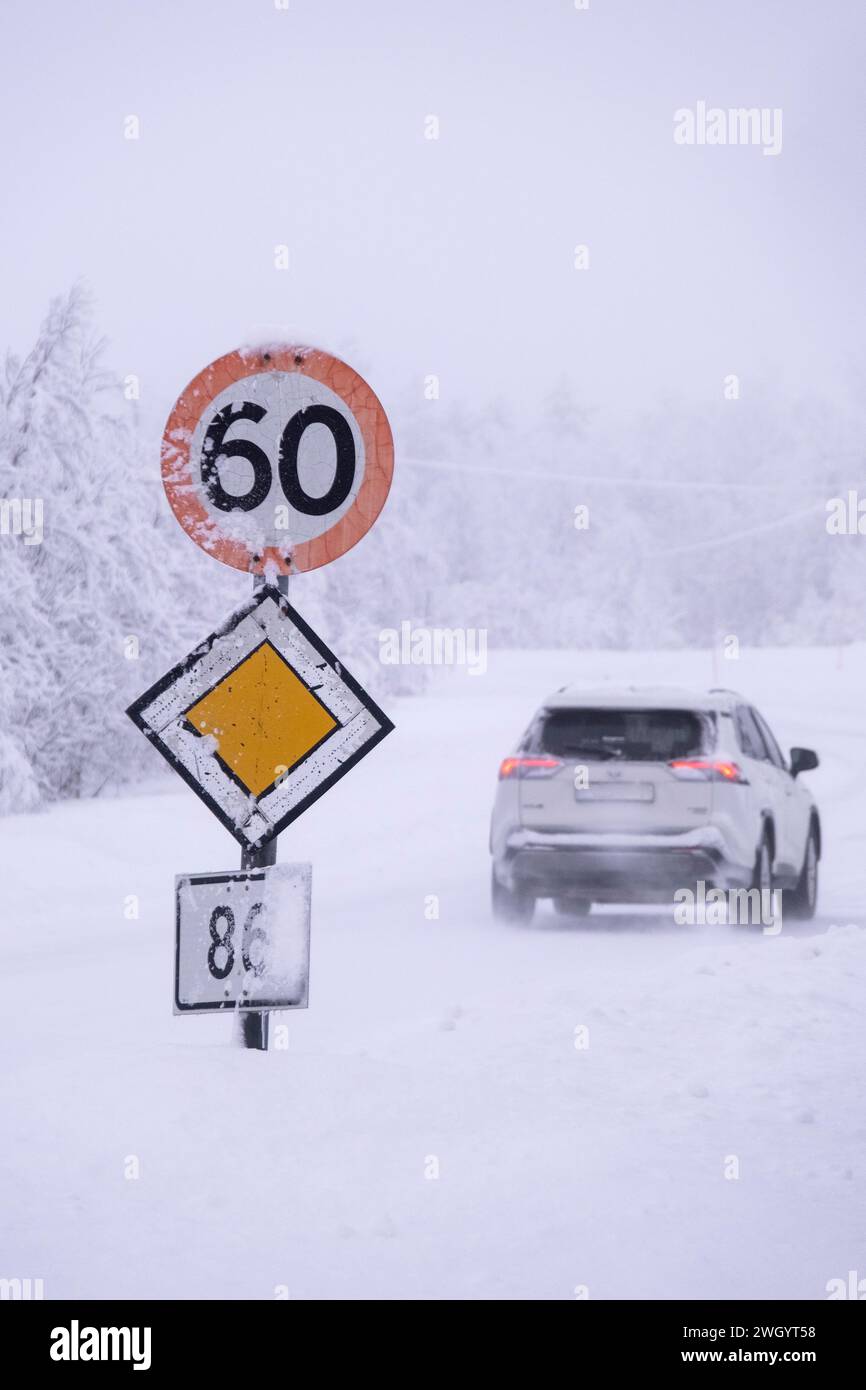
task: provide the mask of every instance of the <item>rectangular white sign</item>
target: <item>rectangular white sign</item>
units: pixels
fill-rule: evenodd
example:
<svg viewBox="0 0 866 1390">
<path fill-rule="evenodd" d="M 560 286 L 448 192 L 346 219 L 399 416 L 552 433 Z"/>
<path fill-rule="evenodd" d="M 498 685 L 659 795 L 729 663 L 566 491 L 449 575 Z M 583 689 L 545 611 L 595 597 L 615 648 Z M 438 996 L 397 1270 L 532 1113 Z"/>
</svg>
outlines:
<svg viewBox="0 0 866 1390">
<path fill-rule="evenodd" d="M 308 1003 L 311 891 L 311 866 L 307 864 L 278 864 L 269 867 L 231 872 L 177 876 L 176 883 L 176 948 L 174 1013 L 235 1009 L 248 1010 L 306 1008 Z"/>
</svg>

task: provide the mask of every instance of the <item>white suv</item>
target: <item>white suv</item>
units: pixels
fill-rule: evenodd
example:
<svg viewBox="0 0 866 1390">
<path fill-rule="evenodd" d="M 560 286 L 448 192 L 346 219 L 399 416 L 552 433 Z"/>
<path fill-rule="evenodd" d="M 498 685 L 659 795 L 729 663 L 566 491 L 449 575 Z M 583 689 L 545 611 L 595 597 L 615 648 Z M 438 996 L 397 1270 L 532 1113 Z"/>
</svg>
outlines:
<svg viewBox="0 0 866 1390">
<path fill-rule="evenodd" d="M 558 911 L 581 916 L 595 902 L 671 902 L 674 891 L 703 881 L 706 887 L 784 889 L 783 915 L 811 917 L 815 912 L 821 829 L 817 807 L 798 775 L 819 765 L 811 749 L 792 748 L 788 763 L 760 713 L 736 692 L 716 689 L 697 694 L 669 689 L 573 690 L 565 687 L 544 702 L 513 755 L 502 761 L 490 832 L 493 908 L 501 919 L 529 921 L 538 898 L 552 898 Z"/>
</svg>

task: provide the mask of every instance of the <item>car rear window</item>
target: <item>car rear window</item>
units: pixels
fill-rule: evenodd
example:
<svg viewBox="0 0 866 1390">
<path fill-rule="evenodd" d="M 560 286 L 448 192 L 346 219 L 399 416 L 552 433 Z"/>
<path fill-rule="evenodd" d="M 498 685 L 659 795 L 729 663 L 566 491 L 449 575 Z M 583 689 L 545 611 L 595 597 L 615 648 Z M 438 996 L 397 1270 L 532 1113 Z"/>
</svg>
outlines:
<svg viewBox="0 0 866 1390">
<path fill-rule="evenodd" d="M 536 728 L 537 751 L 564 758 L 596 757 L 634 761 L 663 761 L 696 755 L 709 750 L 712 740 L 713 722 L 710 714 L 684 710 L 575 708 L 544 711 Z"/>
</svg>

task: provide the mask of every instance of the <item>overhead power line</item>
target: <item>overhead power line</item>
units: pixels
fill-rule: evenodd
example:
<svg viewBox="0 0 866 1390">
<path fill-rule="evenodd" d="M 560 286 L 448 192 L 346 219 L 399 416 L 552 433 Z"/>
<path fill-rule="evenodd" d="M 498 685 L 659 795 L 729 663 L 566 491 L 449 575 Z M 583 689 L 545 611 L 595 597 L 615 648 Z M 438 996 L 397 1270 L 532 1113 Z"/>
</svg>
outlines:
<svg viewBox="0 0 866 1390">
<path fill-rule="evenodd" d="M 680 479 L 676 480 L 560 472 L 547 469 L 519 471 L 500 467 L 467 465 L 446 460 L 422 459 L 399 455 L 400 464 L 418 468 L 459 473 L 465 477 L 484 475 L 512 478 L 516 481 L 529 482 L 541 479 L 567 482 L 573 484 L 588 484 L 638 489 L 649 488 L 678 491 L 685 490 L 704 491 L 708 490 L 731 491 L 796 491 L 825 494 L 832 485 L 825 481 L 813 480 L 809 482 L 779 481 L 773 482 Z"/>
</svg>

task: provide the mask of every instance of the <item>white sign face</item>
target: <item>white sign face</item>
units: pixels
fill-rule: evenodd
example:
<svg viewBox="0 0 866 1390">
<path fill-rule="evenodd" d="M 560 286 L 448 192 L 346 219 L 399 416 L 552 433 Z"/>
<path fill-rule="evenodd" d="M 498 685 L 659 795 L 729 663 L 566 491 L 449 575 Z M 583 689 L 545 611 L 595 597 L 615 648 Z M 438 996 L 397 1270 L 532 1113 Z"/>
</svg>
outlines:
<svg viewBox="0 0 866 1390">
<path fill-rule="evenodd" d="M 179 876 L 176 880 L 176 918 L 175 1013 L 232 1009 L 249 1010 L 306 1008 L 308 1001 L 310 938 L 311 870 L 310 864 L 281 864 L 263 868 L 237 872 Z"/>
<path fill-rule="evenodd" d="M 258 850 L 313 803 L 391 731 L 394 725 L 275 587 L 263 585 L 248 603 L 132 705 L 127 713 L 179 775 L 191 786 L 245 849 Z"/>
<path fill-rule="evenodd" d="M 248 572 L 289 574 L 314 569 L 342 555 L 372 527 L 387 497 L 393 473 L 393 439 L 384 409 L 366 382 L 347 364 L 320 350 L 297 346 L 275 346 L 233 352 L 208 365 L 181 393 L 165 427 L 161 457 L 163 482 L 170 505 L 187 534 L 214 558 Z"/>
<path fill-rule="evenodd" d="M 298 371 L 257 373 L 243 378 L 218 394 L 202 415 L 192 435 L 189 454 L 198 461 L 199 500 L 213 526 L 260 552 L 271 546 L 294 550 L 299 544 L 320 537 L 352 509 L 365 475 L 365 448 L 358 422 L 348 405 L 326 385 Z"/>
</svg>

